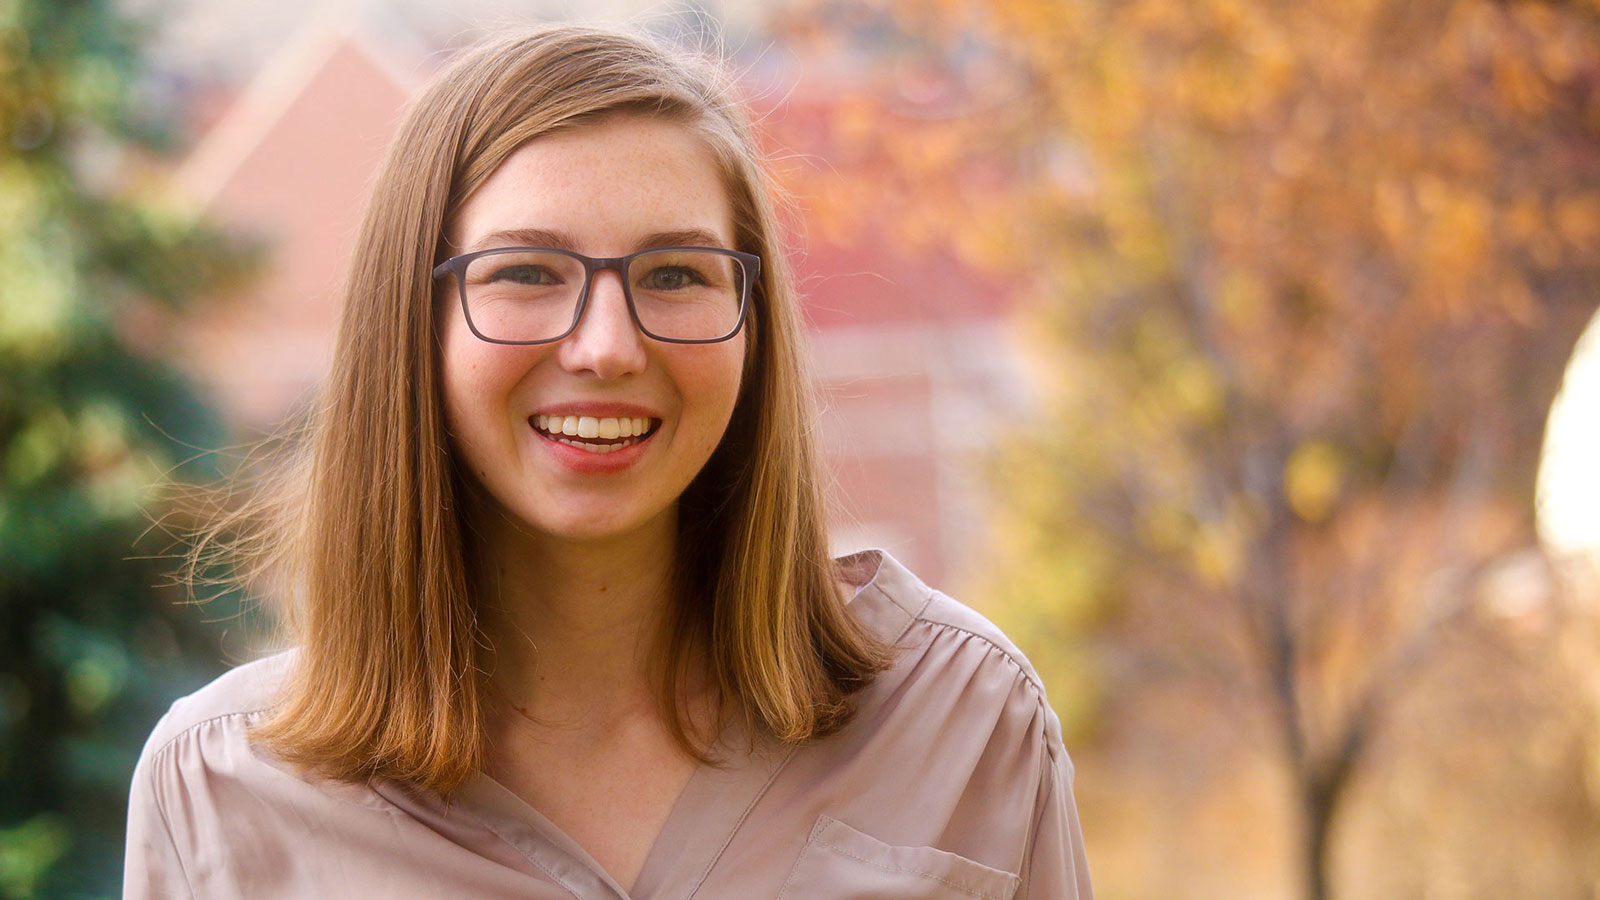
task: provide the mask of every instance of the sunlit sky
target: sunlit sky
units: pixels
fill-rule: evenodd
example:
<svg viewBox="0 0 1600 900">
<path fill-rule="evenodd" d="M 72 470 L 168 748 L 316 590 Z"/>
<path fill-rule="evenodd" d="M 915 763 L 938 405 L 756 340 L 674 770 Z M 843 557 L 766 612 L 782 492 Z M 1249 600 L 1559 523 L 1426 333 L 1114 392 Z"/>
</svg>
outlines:
<svg viewBox="0 0 1600 900">
<path fill-rule="evenodd" d="M 1563 387 L 1552 409 L 1538 484 L 1539 527 L 1542 537 L 1550 548 L 1565 552 L 1586 551 L 1600 556 L 1600 315 L 1596 316 L 1581 338 L 1565 376 Z"/>
</svg>

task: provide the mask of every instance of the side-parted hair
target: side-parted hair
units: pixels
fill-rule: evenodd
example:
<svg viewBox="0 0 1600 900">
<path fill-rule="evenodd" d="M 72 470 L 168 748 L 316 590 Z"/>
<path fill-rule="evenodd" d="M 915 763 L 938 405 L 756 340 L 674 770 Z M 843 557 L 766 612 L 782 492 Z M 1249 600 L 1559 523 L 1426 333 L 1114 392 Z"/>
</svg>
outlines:
<svg viewBox="0 0 1600 900">
<path fill-rule="evenodd" d="M 679 747 L 709 765 L 711 741 L 697 739 L 680 695 L 693 647 L 705 647 L 724 711 L 790 745 L 836 732 L 854 716 L 851 696 L 891 663 L 892 653 L 849 614 L 826 546 L 824 486 L 813 436 L 814 412 L 797 305 L 749 118 L 721 66 L 637 35 L 569 25 L 522 33 L 464 51 L 433 78 L 409 109 L 376 178 L 348 273 L 334 360 L 295 472 L 273 495 L 219 522 L 190 549 L 191 567 L 226 559 L 248 580 L 273 582 L 286 596 L 285 626 L 300 655 L 278 703 L 251 729 L 251 737 L 288 761 L 340 780 L 396 779 L 449 796 L 485 765 L 488 638 L 468 578 L 472 534 L 464 517 L 468 489 L 451 454 L 442 400 L 431 269 L 447 255 L 444 236 L 455 211 L 519 146 L 538 137 L 621 114 L 657 117 L 692 128 L 713 152 L 730 197 L 737 248 L 762 256 L 761 276 L 754 292 L 745 380 L 728 429 L 717 450 L 680 499 L 678 552 L 667 634 L 656 655 L 662 711 Z"/>
</svg>

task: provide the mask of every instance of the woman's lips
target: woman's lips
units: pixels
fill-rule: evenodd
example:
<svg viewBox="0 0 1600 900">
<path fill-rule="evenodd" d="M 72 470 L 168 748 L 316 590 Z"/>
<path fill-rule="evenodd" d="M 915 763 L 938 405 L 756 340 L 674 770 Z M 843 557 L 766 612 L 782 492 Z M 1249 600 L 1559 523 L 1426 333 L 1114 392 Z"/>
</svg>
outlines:
<svg viewBox="0 0 1600 900">
<path fill-rule="evenodd" d="M 636 419 L 625 424 L 613 416 L 609 421 L 596 417 L 548 416 L 531 416 L 528 421 L 531 427 L 559 462 L 567 468 L 580 473 L 597 473 L 616 472 L 627 468 L 641 457 L 661 423 L 659 419 Z M 571 419 L 588 420 L 571 423 L 576 430 L 574 434 L 565 433 Z"/>
</svg>

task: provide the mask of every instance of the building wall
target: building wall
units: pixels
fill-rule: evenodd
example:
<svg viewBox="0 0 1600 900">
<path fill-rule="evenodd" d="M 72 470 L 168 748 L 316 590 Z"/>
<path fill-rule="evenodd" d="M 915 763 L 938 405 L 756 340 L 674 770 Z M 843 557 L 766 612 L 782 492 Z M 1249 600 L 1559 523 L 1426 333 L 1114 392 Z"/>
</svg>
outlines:
<svg viewBox="0 0 1600 900">
<path fill-rule="evenodd" d="M 884 546 L 935 586 L 951 582 L 970 564 L 983 528 L 983 492 L 974 468 L 996 425 L 1017 405 L 1020 381 L 1002 327 L 1010 299 L 1006 289 L 972 273 L 947 255 L 896 252 L 891 243 L 867 239 L 844 246 L 805 240 L 801 222 L 801 246 L 792 259 L 811 332 L 823 409 L 821 436 L 839 500 L 833 530 L 835 551 Z M 243 296 L 215 302 L 191 323 L 181 354 L 244 435 L 265 433 L 308 400 L 328 366 L 336 319 L 336 297 L 371 176 L 413 86 L 359 37 L 323 32 L 308 36 L 278 59 L 223 117 L 178 175 L 193 199 L 239 232 L 268 240 L 271 252 L 268 276 Z M 798 115 L 816 116 L 827 98 L 790 99 Z"/>
</svg>

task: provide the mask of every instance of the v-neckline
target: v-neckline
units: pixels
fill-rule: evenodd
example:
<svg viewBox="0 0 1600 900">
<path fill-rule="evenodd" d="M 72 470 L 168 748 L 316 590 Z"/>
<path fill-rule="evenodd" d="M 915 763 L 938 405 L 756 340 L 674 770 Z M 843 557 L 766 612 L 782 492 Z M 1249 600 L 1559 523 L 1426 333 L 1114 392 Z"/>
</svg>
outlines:
<svg viewBox="0 0 1600 900">
<path fill-rule="evenodd" d="M 632 887 L 631 900 L 685 900 L 693 896 L 747 816 L 797 749 L 761 735 L 749 744 L 749 753 L 743 752 L 746 731 L 735 717 L 712 750 L 728 763 L 722 768 L 701 764 L 694 770 L 655 837 Z"/>
<path fill-rule="evenodd" d="M 709 873 L 747 815 L 795 751 L 769 736 L 760 736 L 750 745 L 752 753 L 743 753 L 746 731 L 734 716 L 712 750 L 728 763 L 724 769 L 701 764 L 692 772 L 655 837 L 630 891 L 624 889 L 581 845 L 536 808 L 486 773 L 477 773 L 458 793 L 451 806 L 481 823 L 535 867 L 581 900 L 596 900 L 604 895 L 619 900 L 689 900 Z"/>
<path fill-rule="evenodd" d="M 700 764 L 684 786 L 654 840 L 635 881 L 631 894 L 615 888 L 626 900 L 688 900 L 698 890 L 751 811 L 799 748 L 783 744 L 764 730 L 748 731 L 738 716 L 732 716 L 712 750 L 728 763 L 724 769 Z M 859 591 L 876 578 L 878 565 L 850 569 L 855 592 L 844 601 L 849 605 Z"/>
</svg>

